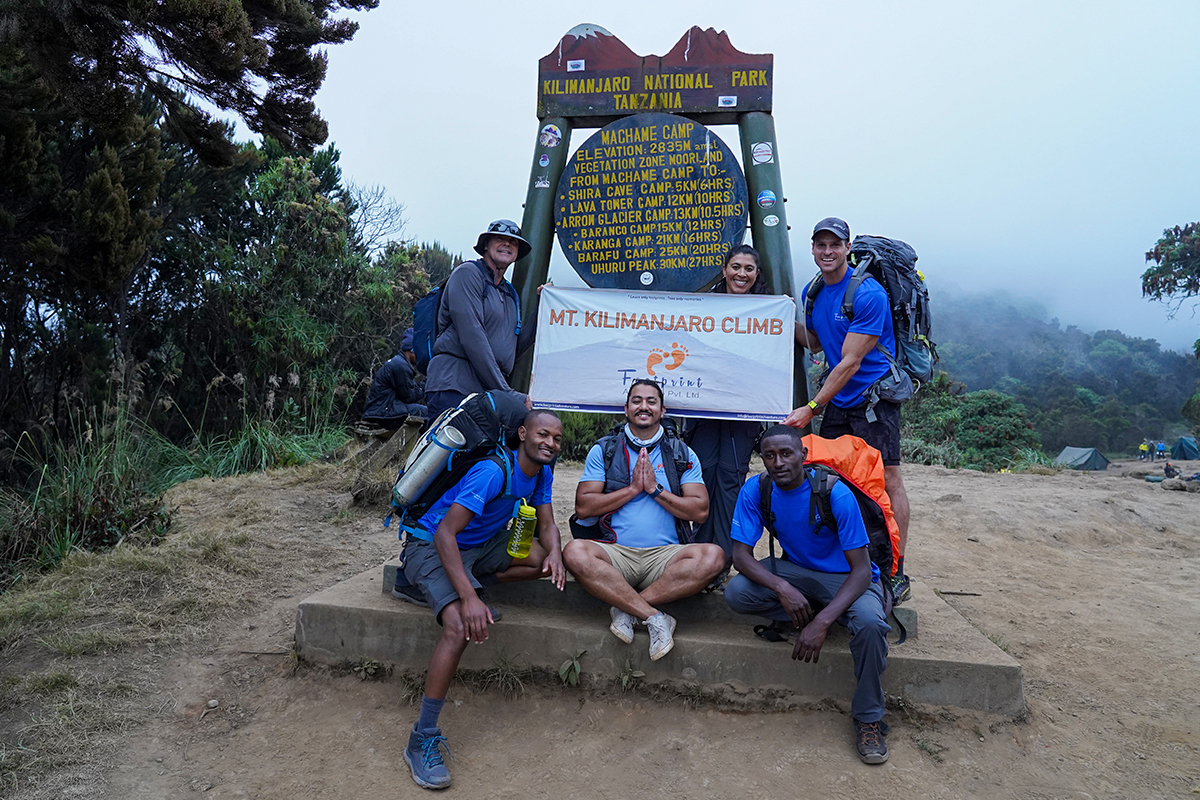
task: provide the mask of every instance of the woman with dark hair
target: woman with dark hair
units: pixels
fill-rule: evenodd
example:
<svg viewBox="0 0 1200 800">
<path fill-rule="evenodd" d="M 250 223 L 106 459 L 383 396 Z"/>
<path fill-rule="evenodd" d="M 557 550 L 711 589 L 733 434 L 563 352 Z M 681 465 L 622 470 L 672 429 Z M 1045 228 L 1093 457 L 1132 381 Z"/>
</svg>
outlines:
<svg viewBox="0 0 1200 800">
<path fill-rule="evenodd" d="M 746 478 L 754 441 L 762 429 L 762 423 L 739 420 L 695 419 L 685 427 L 685 440 L 700 460 L 710 503 L 708 519 L 696 529 L 695 542 L 718 544 L 725 551 L 727 568 L 732 558 L 731 524 L 737 496 Z M 727 252 L 720 278 L 709 288 L 710 292 L 742 295 L 768 293 L 758 252 L 751 245 L 737 245 Z"/>
</svg>

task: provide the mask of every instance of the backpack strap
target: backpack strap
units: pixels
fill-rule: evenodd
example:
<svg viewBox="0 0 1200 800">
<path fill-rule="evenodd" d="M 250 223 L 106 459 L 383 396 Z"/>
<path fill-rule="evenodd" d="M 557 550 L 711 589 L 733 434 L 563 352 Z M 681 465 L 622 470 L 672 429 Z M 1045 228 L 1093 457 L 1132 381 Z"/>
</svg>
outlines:
<svg viewBox="0 0 1200 800">
<path fill-rule="evenodd" d="M 812 317 L 816 298 L 822 288 L 824 283 L 821 273 L 819 272 L 807 286 L 805 293 L 805 322 L 807 326 L 807 320 Z"/>
<path fill-rule="evenodd" d="M 836 474 L 818 465 L 813 467 L 809 470 L 808 477 L 811 493 L 809 523 L 816 535 L 821 528 L 827 528 L 836 536 L 838 532 L 837 523 L 833 513 L 831 498 L 832 488 L 839 478 Z"/>
<path fill-rule="evenodd" d="M 775 529 L 775 516 L 771 508 L 771 502 L 772 490 L 774 485 L 768 473 L 764 472 L 759 475 L 759 487 L 760 499 L 759 506 L 762 523 L 769 536 L 769 552 L 771 564 L 770 568 L 772 573 L 777 574 L 776 566 L 775 545 L 776 534 Z"/>
</svg>

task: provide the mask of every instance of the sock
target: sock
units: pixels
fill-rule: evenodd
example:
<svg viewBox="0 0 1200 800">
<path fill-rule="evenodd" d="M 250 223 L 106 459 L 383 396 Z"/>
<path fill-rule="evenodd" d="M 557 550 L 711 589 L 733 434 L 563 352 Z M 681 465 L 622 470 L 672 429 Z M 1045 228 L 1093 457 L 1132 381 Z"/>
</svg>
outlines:
<svg viewBox="0 0 1200 800">
<path fill-rule="evenodd" d="M 423 735 L 432 735 L 438 728 L 438 718 L 446 699 L 433 699 L 423 695 L 419 718 L 416 725 L 417 732 Z"/>
<path fill-rule="evenodd" d="M 897 563 L 897 577 L 904 577 L 904 557 L 899 555 Z"/>
</svg>

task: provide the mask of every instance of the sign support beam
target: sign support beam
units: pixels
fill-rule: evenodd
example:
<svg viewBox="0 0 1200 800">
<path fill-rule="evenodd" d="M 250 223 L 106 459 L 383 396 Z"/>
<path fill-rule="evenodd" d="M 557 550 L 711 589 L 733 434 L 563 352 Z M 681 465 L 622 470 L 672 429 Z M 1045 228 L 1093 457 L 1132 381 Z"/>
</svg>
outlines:
<svg viewBox="0 0 1200 800">
<path fill-rule="evenodd" d="M 795 285 L 791 256 L 777 139 L 772 115 L 764 112 L 749 112 L 739 116 L 738 122 L 749 201 L 752 239 L 770 279 L 770 291 L 774 294 L 787 294 L 794 298 L 798 308 L 802 308 L 803 300 L 797 293 L 804 287 Z M 809 403 L 805 365 L 805 348 L 797 347 L 794 352 L 793 390 L 794 408 Z M 764 197 L 773 197 L 770 205 L 764 207 Z"/>
<path fill-rule="evenodd" d="M 537 311 L 538 288 L 547 281 L 554 235 L 554 205 L 558 183 L 566 164 L 568 147 L 573 127 L 564 117 L 540 119 L 521 225 L 522 234 L 532 246 L 530 254 L 515 264 L 512 282 L 519 295 L 523 324 L 534 325 Z M 510 382 L 512 389 L 527 393 L 532 369 L 533 348 L 518 355 Z M 560 138 L 545 136 L 547 127 L 555 127 L 561 134 Z"/>
</svg>

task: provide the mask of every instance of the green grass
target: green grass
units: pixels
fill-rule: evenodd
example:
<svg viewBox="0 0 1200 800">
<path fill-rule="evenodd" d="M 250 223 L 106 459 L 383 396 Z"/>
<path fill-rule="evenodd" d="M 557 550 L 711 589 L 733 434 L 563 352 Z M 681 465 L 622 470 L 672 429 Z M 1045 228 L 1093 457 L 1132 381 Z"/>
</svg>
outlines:
<svg viewBox="0 0 1200 800">
<path fill-rule="evenodd" d="M 76 688 L 79 684 L 78 680 L 69 672 L 53 669 L 48 672 L 26 676 L 24 683 L 25 690 L 36 695 L 45 696 Z"/>
<path fill-rule="evenodd" d="M 48 635 L 39 639 L 43 645 L 66 657 L 74 657 L 86 655 L 97 655 L 123 649 L 131 643 L 126 635 L 99 630 L 81 631 L 71 630 L 63 633 Z"/>
<path fill-rule="evenodd" d="M 298 433 L 270 420 L 250 420 L 232 436 L 198 437 L 187 447 L 171 443 L 143 422 L 122 411 L 106 408 L 72 425 L 72 429 L 38 444 L 26 435 L 12 450 L 32 479 L 24 491 L 0 488 L 0 592 L 27 576 L 64 562 L 73 552 L 107 550 L 122 542 L 156 545 L 163 539 L 170 525 L 170 513 L 162 503 L 162 493 L 176 483 L 199 477 L 219 478 L 247 472 L 302 464 L 320 457 L 345 441 L 344 431 L 331 425 Z M 210 544 L 208 559 L 229 569 L 253 573 L 252 563 L 228 561 L 219 546 Z M 0 619 L 0 641 L 4 630 L 4 620 Z M 221 546 L 237 543 L 226 538 Z"/>
</svg>

